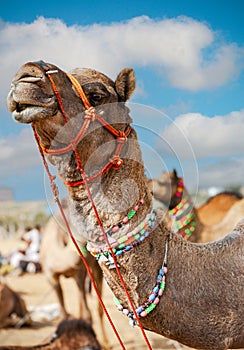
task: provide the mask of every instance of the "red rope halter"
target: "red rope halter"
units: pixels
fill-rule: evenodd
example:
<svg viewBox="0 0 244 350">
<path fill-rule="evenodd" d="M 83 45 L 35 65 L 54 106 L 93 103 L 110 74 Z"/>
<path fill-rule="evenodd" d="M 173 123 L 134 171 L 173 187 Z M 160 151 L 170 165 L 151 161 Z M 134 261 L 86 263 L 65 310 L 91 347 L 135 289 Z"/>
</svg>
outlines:
<svg viewBox="0 0 244 350">
<path fill-rule="evenodd" d="M 39 137 L 33 124 L 32 125 L 34 133 L 44 164 L 46 170 L 49 177 L 51 187 L 56 201 L 63 217 L 70 236 L 87 270 L 99 300 L 112 327 L 123 349 L 125 348 L 115 328 L 98 291 L 90 269 L 72 233 L 58 197 L 58 190 L 56 185 L 54 182 L 55 176 L 52 176 L 50 172 L 43 152 L 50 154 L 63 154 L 71 150 L 74 152 L 77 164 L 77 168 L 82 176 L 82 180 L 75 182 L 65 182 L 66 185 L 71 186 L 77 186 L 81 184 L 85 185 L 87 192 L 99 225 L 114 261 L 115 267 L 126 295 L 134 313 L 145 340 L 150 350 L 152 349 L 142 325 L 139 317 L 136 312 L 135 307 L 129 294 L 125 283 L 118 266 L 116 258 L 103 226 L 95 205 L 89 188 L 88 183 L 107 171 L 112 167 L 118 169 L 123 163 L 122 159 L 119 157 L 122 147 L 131 131 L 131 127 L 128 125 L 125 132 L 118 131 L 109 124 L 100 116 L 95 113 L 95 109 L 91 106 L 82 88 L 76 79 L 68 73 L 67 75 L 80 97 L 86 109 L 86 114 L 84 122 L 76 138 L 74 140 L 70 130 L 69 129 L 70 144 L 64 148 L 58 149 L 47 149 L 41 145 Z M 76 147 L 88 129 L 91 120 L 97 120 L 111 133 L 117 138 L 117 146 L 114 154 L 107 164 L 99 171 L 95 174 L 89 177 L 85 174 L 80 157 L 77 151 Z M 61 97 L 51 74 L 59 72 L 57 71 L 50 71 L 50 69 L 43 60 L 35 63 L 38 67 L 43 69 L 50 81 L 56 97 L 58 101 L 61 112 L 64 118 L 65 123 L 67 123 L 68 119 L 65 113 Z"/>
<path fill-rule="evenodd" d="M 127 141 L 127 138 L 131 132 L 131 128 L 128 124 L 124 132 L 116 129 L 109 124 L 100 116 L 96 112 L 94 107 L 92 107 L 84 92 L 82 88 L 76 79 L 70 74 L 66 73 L 67 76 L 76 90 L 84 105 L 86 109 L 85 113 L 84 122 L 80 130 L 74 139 L 70 132 L 70 144 L 62 148 L 56 149 L 49 149 L 45 147 L 40 143 L 40 145 L 44 153 L 49 154 L 56 155 L 60 155 L 74 150 L 82 139 L 86 132 L 91 122 L 96 120 L 105 128 L 115 137 L 117 141 L 117 145 L 116 149 L 114 153 L 105 166 L 96 173 L 90 176 L 86 176 L 86 181 L 90 183 L 113 167 L 116 171 L 124 163 L 120 157 L 123 144 Z M 51 83 L 56 97 L 59 104 L 60 109 L 66 123 L 68 122 L 63 105 L 61 97 L 51 74 L 54 74 L 47 65 L 42 61 L 36 63 L 39 67 L 43 68 Z M 66 181 L 61 177 L 65 185 L 74 187 L 75 186 L 84 185 L 84 180 L 74 181 Z"/>
</svg>

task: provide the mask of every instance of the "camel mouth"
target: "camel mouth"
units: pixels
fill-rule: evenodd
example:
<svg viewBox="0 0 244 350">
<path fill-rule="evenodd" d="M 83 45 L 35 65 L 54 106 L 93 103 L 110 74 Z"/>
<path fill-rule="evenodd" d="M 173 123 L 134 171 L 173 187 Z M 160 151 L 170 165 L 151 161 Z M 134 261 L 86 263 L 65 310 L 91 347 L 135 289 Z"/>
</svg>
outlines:
<svg viewBox="0 0 244 350">
<path fill-rule="evenodd" d="M 14 99 L 9 97 L 8 101 L 8 105 L 9 109 L 12 113 L 13 119 L 21 123 L 29 123 L 40 120 L 44 119 L 53 115 L 56 114 L 57 110 L 57 105 L 56 101 L 52 101 L 49 103 L 44 105 L 42 104 L 34 104 L 26 102 L 18 102 Z"/>
<path fill-rule="evenodd" d="M 29 108 L 33 108 L 33 105 L 29 104 L 26 104 L 16 103 L 16 107 L 15 111 L 18 113 L 20 113 Z"/>
<path fill-rule="evenodd" d="M 20 123 L 30 123 L 36 120 L 36 118 L 34 118 L 38 115 L 40 116 L 43 112 L 43 108 L 29 105 L 17 105 L 17 107 L 12 113 L 14 119 Z M 44 119 L 42 118 L 37 118 L 40 119 Z"/>
</svg>

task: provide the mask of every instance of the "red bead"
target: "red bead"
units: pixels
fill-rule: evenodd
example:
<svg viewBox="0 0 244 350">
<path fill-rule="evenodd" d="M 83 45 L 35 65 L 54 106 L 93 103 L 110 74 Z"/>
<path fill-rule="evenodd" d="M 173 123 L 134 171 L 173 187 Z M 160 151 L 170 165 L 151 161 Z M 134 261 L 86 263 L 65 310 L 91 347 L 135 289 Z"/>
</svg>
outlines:
<svg viewBox="0 0 244 350">
<path fill-rule="evenodd" d="M 127 216 L 123 218 L 122 222 L 125 224 L 129 221 L 128 217 Z"/>
<path fill-rule="evenodd" d="M 142 311 L 144 312 L 141 312 L 140 316 L 142 317 L 146 317 L 147 315 L 146 311 Z"/>
<path fill-rule="evenodd" d="M 119 227 L 117 225 L 113 227 L 112 230 L 113 233 L 117 232 L 119 229 Z"/>
</svg>

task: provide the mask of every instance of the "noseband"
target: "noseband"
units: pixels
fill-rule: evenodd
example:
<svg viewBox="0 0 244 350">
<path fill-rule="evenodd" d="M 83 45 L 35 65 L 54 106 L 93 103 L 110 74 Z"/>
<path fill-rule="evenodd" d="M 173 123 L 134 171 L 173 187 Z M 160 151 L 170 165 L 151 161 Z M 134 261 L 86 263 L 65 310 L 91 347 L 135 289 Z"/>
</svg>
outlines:
<svg viewBox="0 0 244 350">
<path fill-rule="evenodd" d="M 70 151 L 75 151 L 77 146 L 82 139 L 86 132 L 91 122 L 97 121 L 115 137 L 117 141 L 117 145 L 114 153 L 105 166 L 95 174 L 86 177 L 86 182 L 91 182 L 106 172 L 111 168 L 118 170 L 123 163 L 123 161 L 120 157 L 121 150 L 123 145 L 126 141 L 131 131 L 130 125 L 127 126 L 124 132 L 117 130 L 109 124 L 99 115 L 97 114 L 95 109 L 90 103 L 81 86 L 77 80 L 70 74 L 66 73 L 66 75 L 71 82 L 76 91 L 81 99 L 85 108 L 85 112 L 84 121 L 75 139 L 70 132 L 70 144 L 62 148 L 56 149 L 47 149 L 39 142 L 40 146 L 44 153 L 52 155 L 61 155 L 66 153 Z M 59 105 L 60 110 L 63 116 L 65 123 L 68 123 L 68 119 L 65 112 L 61 96 L 58 90 L 52 75 L 58 73 L 58 69 L 52 69 L 43 61 L 38 61 L 33 63 L 44 72 L 50 80 L 54 93 Z M 78 186 L 84 184 L 84 180 L 74 181 L 66 181 L 62 179 L 66 185 L 71 186 Z"/>
</svg>

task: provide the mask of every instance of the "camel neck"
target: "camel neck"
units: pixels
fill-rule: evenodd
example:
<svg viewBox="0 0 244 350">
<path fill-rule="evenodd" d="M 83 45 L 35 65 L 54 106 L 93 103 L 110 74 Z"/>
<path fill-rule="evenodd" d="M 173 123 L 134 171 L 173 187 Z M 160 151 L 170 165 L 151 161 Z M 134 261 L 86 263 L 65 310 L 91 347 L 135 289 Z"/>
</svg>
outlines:
<svg viewBox="0 0 244 350">
<path fill-rule="evenodd" d="M 140 149 L 137 140 L 136 133 L 132 132 L 122 153 L 123 161 L 123 165 L 117 170 L 112 169 L 95 181 L 89 184 L 89 188 L 100 219 L 104 228 L 105 232 L 107 232 L 124 220 L 125 216 L 135 208 L 142 199 L 144 205 L 140 205 L 135 215 L 129 221 L 113 234 L 113 239 L 117 240 L 128 232 L 131 231 L 144 220 L 145 216 L 149 213 L 152 207 L 152 198 L 147 186 L 147 180 L 144 172 L 144 168 Z M 105 240 L 98 240 L 101 235 L 101 229 L 98 223 L 86 189 L 84 185 L 73 187 L 67 187 L 70 199 L 70 208 L 72 220 L 75 227 L 80 229 L 81 235 L 94 246 L 104 246 Z M 62 169 L 65 169 L 65 164 L 62 163 Z"/>
</svg>

